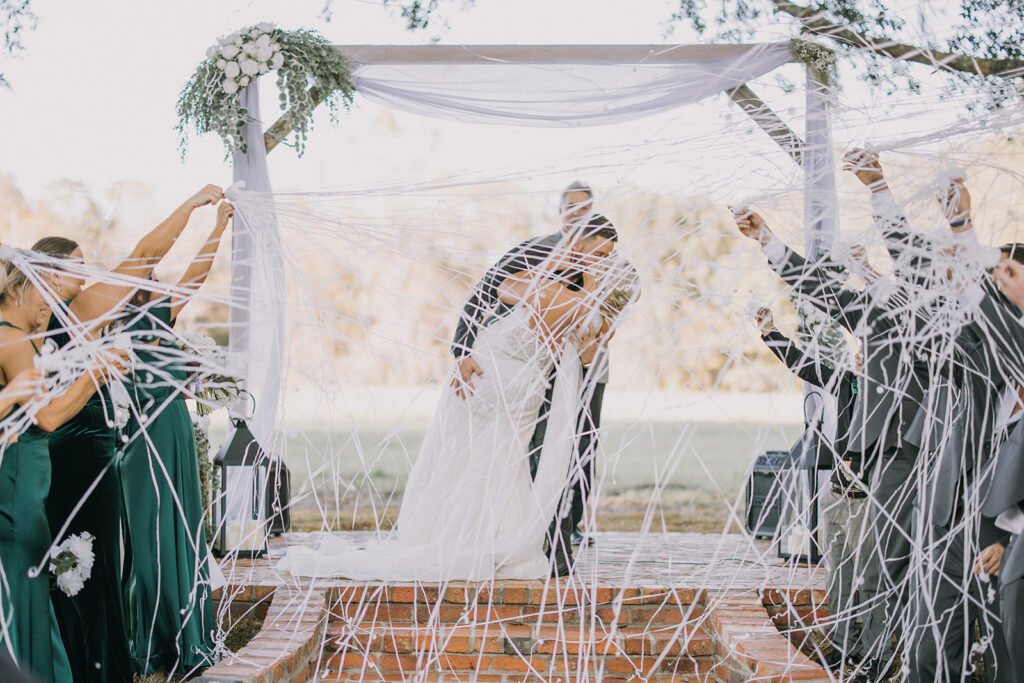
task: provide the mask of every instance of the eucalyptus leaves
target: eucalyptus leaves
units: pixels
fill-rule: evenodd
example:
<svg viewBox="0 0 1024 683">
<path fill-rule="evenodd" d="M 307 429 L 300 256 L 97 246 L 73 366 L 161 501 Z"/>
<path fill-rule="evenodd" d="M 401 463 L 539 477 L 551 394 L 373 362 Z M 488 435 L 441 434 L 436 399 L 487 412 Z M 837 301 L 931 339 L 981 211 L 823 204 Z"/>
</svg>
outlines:
<svg viewBox="0 0 1024 683">
<path fill-rule="evenodd" d="M 240 98 L 240 92 L 261 75 L 272 71 L 276 72 L 281 108 L 291 120 L 299 154 L 303 154 L 314 108 L 324 100 L 335 115 L 339 101 L 347 107 L 351 104 L 353 89 L 350 64 L 330 43 L 316 32 L 309 30 L 286 31 L 264 22 L 241 30 L 221 38 L 206 51 L 207 58 L 199 65 L 178 99 L 180 147 L 184 156 L 190 127 L 198 134 L 215 132 L 223 139 L 228 157 L 236 151 L 247 151 L 242 127 L 251 119 Z"/>
</svg>

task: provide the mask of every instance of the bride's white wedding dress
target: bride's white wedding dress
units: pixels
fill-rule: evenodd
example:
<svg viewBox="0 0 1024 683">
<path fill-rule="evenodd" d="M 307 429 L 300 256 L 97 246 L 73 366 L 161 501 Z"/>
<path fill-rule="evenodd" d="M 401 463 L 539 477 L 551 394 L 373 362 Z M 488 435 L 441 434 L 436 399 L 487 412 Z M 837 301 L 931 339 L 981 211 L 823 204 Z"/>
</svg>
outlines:
<svg viewBox="0 0 1024 683">
<path fill-rule="evenodd" d="M 484 373 L 474 379 L 473 396 L 463 400 L 446 387 L 407 483 L 395 535 L 359 548 L 336 536 L 325 536 L 317 548 L 290 546 L 277 568 L 302 576 L 403 581 L 485 580 L 495 578 L 528 579 L 546 577 L 551 563 L 542 551 L 546 532 L 567 484 L 572 456 L 576 451 L 575 425 L 580 403 L 581 368 L 576 350 L 570 343 L 556 356 L 530 325 L 525 309 L 520 306 L 479 332 L 472 354 Z M 535 481 L 531 481 L 528 458 L 529 445 L 553 366 L 557 373 L 544 445 Z"/>
</svg>

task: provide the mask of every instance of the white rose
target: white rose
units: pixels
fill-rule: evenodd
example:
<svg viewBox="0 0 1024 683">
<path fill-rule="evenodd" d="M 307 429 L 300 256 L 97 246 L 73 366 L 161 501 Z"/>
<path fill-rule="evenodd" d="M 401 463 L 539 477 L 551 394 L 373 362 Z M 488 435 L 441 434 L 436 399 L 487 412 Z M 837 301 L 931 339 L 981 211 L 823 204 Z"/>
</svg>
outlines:
<svg viewBox="0 0 1024 683">
<path fill-rule="evenodd" d="M 273 57 L 270 64 L 272 69 L 278 69 L 282 67 L 284 62 L 284 57 L 282 53 L 278 52 Z"/>
<path fill-rule="evenodd" d="M 260 36 L 262 32 L 259 28 L 254 28 L 249 32 L 249 36 L 256 38 Z"/>
<path fill-rule="evenodd" d="M 217 39 L 217 45 L 224 46 L 231 42 L 232 36 L 223 36 Z"/>
<path fill-rule="evenodd" d="M 242 50 L 243 54 L 254 54 L 258 48 L 257 48 L 255 44 L 251 42 L 248 42 L 243 45 Z"/>
<path fill-rule="evenodd" d="M 223 69 L 226 77 L 232 79 L 238 76 L 241 70 L 239 64 L 233 61 L 228 61 Z"/>
<path fill-rule="evenodd" d="M 216 66 L 223 71 L 226 66 L 227 62 L 225 59 L 221 58 L 216 61 Z"/>
<path fill-rule="evenodd" d="M 214 45 L 209 47 L 206 52 L 206 58 L 213 58 L 218 54 L 219 50 L 218 46 Z"/>
<path fill-rule="evenodd" d="M 248 85 L 251 79 L 247 76 L 243 76 L 239 81 L 239 86 L 244 87 Z"/>
<path fill-rule="evenodd" d="M 257 47 L 269 47 L 271 43 L 271 39 L 269 35 L 264 34 L 259 37 L 255 42 Z"/>
<path fill-rule="evenodd" d="M 238 92 L 238 84 L 234 80 L 230 79 L 225 79 L 222 85 L 223 91 L 230 95 Z"/>
<path fill-rule="evenodd" d="M 221 54 L 225 59 L 230 59 L 236 56 L 239 52 L 239 48 L 235 44 L 231 44 L 226 46 L 221 49 Z"/>
<path fill-rule="evenodd" d="M 267 73 L 270 69 L 269 64 L 265 62 L 261 62 L 259 65 L 259 74 L 263 74 Z"/>
<path fill-rule="evenodd" d="M 259 30 L 265 33 L 270 33 L 274 28 L 274 24 L 267 22 L 261 22 L 256 25 Z"/>
<path fill-rule="evenodd" d="M 74 571 L 68 571 L 57 577 L 58 587 L 69 597 L 73 596 L 80 592 L 84 586 L 84 580 Z"/>
<path fill-rule="evenodd" d="M 240 63 L 241 72 L 250 76 L 256 75 L 259 71 L 258 64 L 254 61 L 250 59 L 246 59 Z"/>
<path fill-rule="evenodd" d="M 261 46 L 263 47 L 258 47 L 255 54 L 256 54 L 257 59 L 264 62 L 270 60 L 274 54 L 272 49 L 268 46 Z"/>
</svg>

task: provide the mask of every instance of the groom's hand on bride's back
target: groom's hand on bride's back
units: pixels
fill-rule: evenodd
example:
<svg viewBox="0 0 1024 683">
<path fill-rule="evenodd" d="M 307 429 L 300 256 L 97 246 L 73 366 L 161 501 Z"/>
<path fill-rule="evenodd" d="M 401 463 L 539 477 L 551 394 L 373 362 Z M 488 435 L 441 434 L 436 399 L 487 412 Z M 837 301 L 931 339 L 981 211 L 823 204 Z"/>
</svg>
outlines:
<svg viewBox="0 0 1024 683">
<path fill-rule="evenodd" d="M 451 383 L 457 396 L 464 399 L 472 395 L 473 391 L 472 379 L 476 375 L 482 376 L 484 374 L 482 369 L 470 355 L 466 355 L 457 360 L 457 372 Z"/>
</svg>

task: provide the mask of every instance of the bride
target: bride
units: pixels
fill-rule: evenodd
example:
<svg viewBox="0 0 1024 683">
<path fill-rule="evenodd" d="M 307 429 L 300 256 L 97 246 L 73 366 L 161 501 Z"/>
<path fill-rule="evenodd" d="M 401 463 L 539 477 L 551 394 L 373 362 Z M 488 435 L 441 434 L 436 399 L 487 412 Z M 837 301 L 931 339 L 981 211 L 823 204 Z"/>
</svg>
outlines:
<svg viewBox="0 0 1024 683">
<path fill-rule="evenodd" d="M 542 550 L 546 532 L 567 484 L 576 440 L 575 422 L 582 402 L 581 362 L 590 360 L 599 344 L 606 342 L 616 318 L 633 296 L 633 279 L 609 263 L 615 257 L 601 257 L 579 247 L 598 236 L 585 233 L 566 239 L 537 267 L 508 276 L 498 288 L 499 299 L 512 310 L 481 331 L 474 344 L 473 356 L 483 371 L 465 399 L 446 387 L 407 484 L 397 523 L 397 535 L 359 549 L 337 536 L 326 535 L 318 548 L 291 546 L 277 568 L 302 576 L 336 576 L 364 580 L 425 581 L 545 578 L 551 572 L 551 562 Z M 528 456 L 530 439 L 551 377 L 555 379 L 546 437 L 535 479 L 531 481 Z"/>
</svg>

